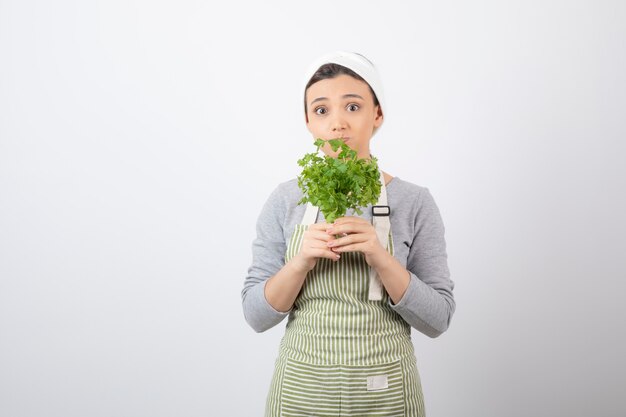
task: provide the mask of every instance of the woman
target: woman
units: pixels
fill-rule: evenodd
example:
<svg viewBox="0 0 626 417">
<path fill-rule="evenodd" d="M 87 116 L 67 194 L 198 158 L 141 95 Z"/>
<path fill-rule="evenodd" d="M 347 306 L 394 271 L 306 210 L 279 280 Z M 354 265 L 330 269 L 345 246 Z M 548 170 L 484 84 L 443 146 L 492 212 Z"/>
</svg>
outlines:
<svg viewBox="0 0 626 417">
<path fill-rule="evenodd" d="M 440 213 L 429 190 L 381 171 L 381 196 L 377 204 L 366 208 L 359 217 L 352 211 L 329 225 L 315 206 L 297 205 L 303 195 L 295 179 L 279 184 L 267 200 L 257 221 L 257 236 L 253 243 L 253 259 L 241 294 L 246 321 L 258 332 L 271 328 L 288 316 L 285 334 L 281 342 L 266 405 L 266 416 L 425 416 L 421 384 L 411 337 L 411 327 L 433 338 L 447 330 L 455 308 L 453 293 L 454 283 L 449 277 L 444 229 Z M 341 138 L 363 158 L 371 158 L 369 146 L 371 138 L 382 124 L 385 108 L 381 81 L 372 63 L 360 54 L 338 51 L 319 58 L 307 74 L 304 95 L 305 122 L 314 139 Z M 334 157 L 339 153 L 326 144 L 322 149 L 325 154 Z"/>
</svg>

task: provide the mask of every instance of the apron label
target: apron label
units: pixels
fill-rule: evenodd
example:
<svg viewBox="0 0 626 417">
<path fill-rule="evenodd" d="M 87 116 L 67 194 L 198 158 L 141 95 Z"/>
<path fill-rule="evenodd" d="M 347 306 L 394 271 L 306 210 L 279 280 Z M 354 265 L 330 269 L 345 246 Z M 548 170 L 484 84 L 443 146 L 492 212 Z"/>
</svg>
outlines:
<svg viewBox="0 0 626 417">
<path fill-rule="evenodd" d="M 368 376 L 367 379 L 367 390 L 369 391 L 387 389 L 388 387 L 388 376 L 386 375 L 377 375 L 375 376 Z"/>
</svg>

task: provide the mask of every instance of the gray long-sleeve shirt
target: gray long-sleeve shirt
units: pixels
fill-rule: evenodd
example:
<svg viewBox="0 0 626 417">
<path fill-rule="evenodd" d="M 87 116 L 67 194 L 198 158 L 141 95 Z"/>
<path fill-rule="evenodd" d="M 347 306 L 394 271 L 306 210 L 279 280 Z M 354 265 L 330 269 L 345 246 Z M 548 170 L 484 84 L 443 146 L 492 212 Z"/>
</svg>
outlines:
<svg viewBox="0 0 626 417">
<path fill-rule="evenodd" d="M 394 257 L 410 272 L 410 283 L 401 300 L 396 305 L 389 299 L 389 306 L 415 329 L 433 338 L 438 336 L 447 330 L 456 307 L 453 295 L 454 283 L 451 279 L 448 267 L 444 225 L 438 208 L 428 188 L 394 177 L 387 186 L 388 205 L 391 209 L 390 219 L 394 251 Z M 267 280 L 277 273 L 285 264 L 285 253 L 296 224 L 301 223 L 306 207 L 297 203 L 303 196 L 295 178 L 278 185 L 267 199 L 257 220 L 256 229 L 257 235 L 252 244 L 252 263 L 248 270 L 241 295 L 245 319 L 255 331 L 262 332 L 280 323 L 292 311 L 282 312 L 275 309 L 267 302 L 264 291 Z M 346 215 L 358 216 L 371 222 L 371 206 L 367 206 L 360 216 L 350 209 Z M 319 211 L 318 222 L 325 222 L 324 215 Z"/>
</svg>

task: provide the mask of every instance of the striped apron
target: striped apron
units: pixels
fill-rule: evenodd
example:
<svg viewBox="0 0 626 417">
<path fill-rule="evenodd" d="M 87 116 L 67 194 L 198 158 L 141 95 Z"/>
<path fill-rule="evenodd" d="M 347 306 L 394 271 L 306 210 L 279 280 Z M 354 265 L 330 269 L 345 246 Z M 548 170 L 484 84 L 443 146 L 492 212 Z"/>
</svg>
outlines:
<svg viewBox="0 0 626 417">
<path fill-rule="evenodd" d="M 373 300 L 370 293 L 370 268 L 361 252 L 342 252 L 340 260 L 335 262 L 325 258 L 319 258 L 314 268 L 309 272 L 288 319 L 284 336 L 281 341 L 266 403 L 265 417 L 326 416 L 370 416 L 425 417 L 425 412 L 422 389 L 411 337 L 411 327 L 388 305 L 389 297 L 383 288 L 381 296 Z M 285 255 L 285 263 L 298 253 L 308 224 L 296 224 Z M 389 230 L 387 250 L 393 255 L 392 235 Z"/>
</svg>

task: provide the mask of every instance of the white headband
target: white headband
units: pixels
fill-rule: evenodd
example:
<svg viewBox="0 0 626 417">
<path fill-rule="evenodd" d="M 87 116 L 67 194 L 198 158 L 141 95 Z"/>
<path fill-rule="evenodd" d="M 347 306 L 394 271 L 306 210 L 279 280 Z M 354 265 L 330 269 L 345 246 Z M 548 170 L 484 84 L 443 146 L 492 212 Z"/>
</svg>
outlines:
<svg viewBox="0 0 626 417">
<path fill-rule="evenodd" d="M 303 94 L 306 95 L 306 85 L 318 69 L 323 65 L 329 63 L 333 63 L 341 65 L 350 69 L 363 78 L 369 85 L 374 92 L 378 100 L 382 112 L 385 114 L 385 103 L 382 83 L 378 72 L 371 61 L 370 61 L 362 55 L 357 53 L 344 51 L 336 51 L 322 56 L 314 61 L 310 66 L 305 75 L 304 82 Z M 304 96 L 302 102 L 307 98 Z"/>
</svg>

